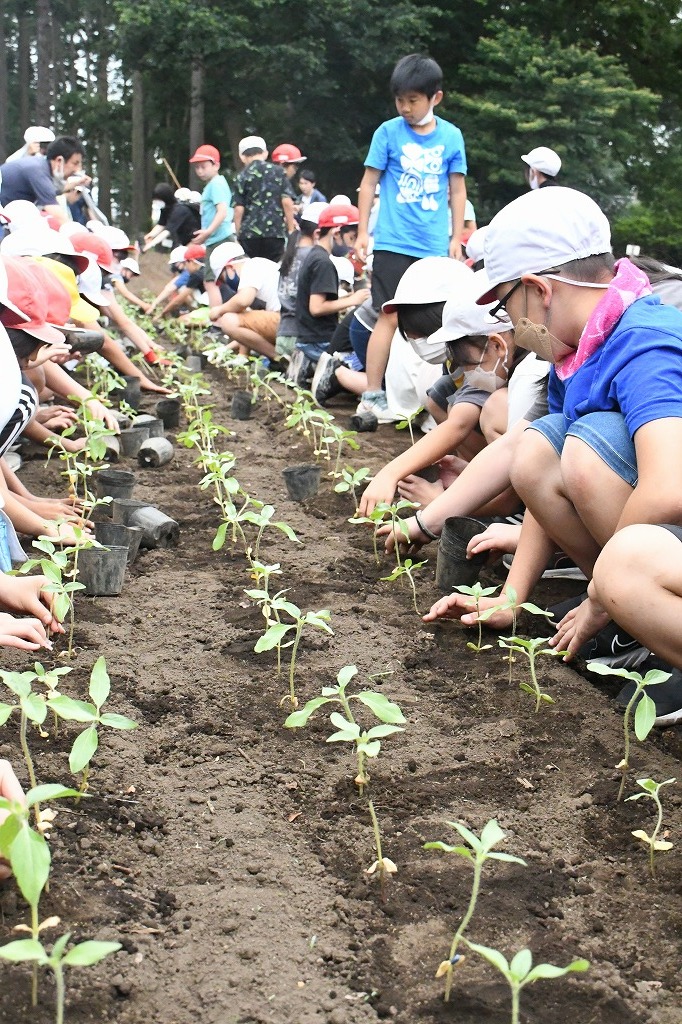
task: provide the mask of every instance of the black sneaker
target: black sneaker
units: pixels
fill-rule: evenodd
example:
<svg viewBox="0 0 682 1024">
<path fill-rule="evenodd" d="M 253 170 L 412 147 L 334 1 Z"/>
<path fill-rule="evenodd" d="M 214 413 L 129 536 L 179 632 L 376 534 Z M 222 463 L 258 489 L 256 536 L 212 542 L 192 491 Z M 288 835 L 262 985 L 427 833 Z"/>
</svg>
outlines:
<svg viewBox="0 0 682 1024">
<path fill-rule="evenodd" d="M 638 641 L 611 620 L 594 638 L 587 641 L 578 651 L 578 657 L 588 662 L 596 661 L 613 668 L 638 669 L 651 657 L 651 652 Z M 567 613 L 582 603 L 588 595 L 582 594 L 548 608 L 555 622 L 560 622 Z"/>
<path fill-rule="evenodd" d="M 667 727 L 682 721 L 682 671 L 671 667 L 671 678 L 665 682 L 653 686 L 646 691 L 655 703 L 656 709 L 656 718 L 654 724 L 660 727 Z M 629 703 L 636 687 L 635 681 L 631 681 L 626 684 L 617 696 L 617 703 L 624 708 Z"/>
<path fill-rule="evenodd" d="M 336 377 L 336 370 L 343 364 L 341 359 L 335 357 L 328 353 L 323 353 L 319 359 L 314 373 L 310 390 L 316 403 L 323 407 L 327 401 L 335 395 L 340 393 L 343 389 Z"/>
</svg>

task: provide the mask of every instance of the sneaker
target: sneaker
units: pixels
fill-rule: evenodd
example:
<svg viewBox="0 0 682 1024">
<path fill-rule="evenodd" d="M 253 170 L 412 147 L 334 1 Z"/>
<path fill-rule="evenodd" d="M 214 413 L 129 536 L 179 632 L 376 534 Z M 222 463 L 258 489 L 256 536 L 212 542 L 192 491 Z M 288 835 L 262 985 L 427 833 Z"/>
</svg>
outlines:
<svg viewBox="0 0 682 1024">
<path fill-rule="evenodd" d="M 364 412 L 371 412 L 380 424 L 395 422 L 398 418 L 389 411 L 385 391 L 381 390 L 377 391 L 367 391 L 363 392 L 361 400 L 357 408 L 357 414 L 360 415 Z"/>
<path fill-rule="evenodd" d="M 343 389 L 336 377 L 336 370 L 342 365 L 342 360 L 324 352 L 319 359 L 314 373 L 310 390 L 316 403 L 322 407 L 333 396 L 340 393 Z"/>
<path fill-rule="evenodd" d="M 576 564 L 569 559 L 563 552 L 556 552 L 550 559 L 542 575 L 542 579 L 568 579 L 585 581 L 586 577 Z M 513 555 L 507 554 L 502 557 L 503 565 L 509 570 L 512 564 Z"/>
<path fill-rule="evenodd" d="M 204 336 L 208 339 L 220 339 L 224 338 L 224 334 L 221 328 L 216 324 L 211 324 L 206 330 Z"/>
<path fill-rule="evenodd" d="M 291 383 L 299 387 L 303 388 L 311 378 L 314 364 L 305 354 L 302 349 L 297 348 L 291 355 L 286 373 L 286 379 Z"/>
<path fill-rule="evenodd" d="M 665 682 L 658 684 L 647 689 L 647 693 L 655 703 L 656 709 L 656 718 L 654 724 L 660 727 L 667 727 L 682 721 L 682 672 L 677 669 L 671 668 L 671 678 Z M 629 702 L 636 687 L 635 682 L 631 681 L 626 684 L 616 698 L 618 704 L 625 708 Z"/>
</svg>

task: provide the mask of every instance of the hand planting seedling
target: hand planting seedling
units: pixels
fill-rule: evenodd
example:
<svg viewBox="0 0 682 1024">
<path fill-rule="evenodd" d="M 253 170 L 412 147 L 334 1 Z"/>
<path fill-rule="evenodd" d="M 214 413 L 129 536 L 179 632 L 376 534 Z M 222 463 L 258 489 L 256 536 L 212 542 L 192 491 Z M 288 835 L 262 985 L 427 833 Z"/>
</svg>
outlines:
<svg viewBox="0 0 682 1024">
<path fill-rule="evenodd" d="M 500 971 L 506 979 L 511 989 L 512 1005 L 511 1024 L 520 1024 L 520 992 L 525 986 L 538 980 L 559 978 L 569 973 L 582 973 L 589 969 L 589 960 L 577 959 L 563 969 L 550 964 L 539 964 L 532 968 L 532 952 L 528 949 L 522 949 L 513 958 L 510 964 L 498 950 L 466 941 L 469 948 L 480 955 Z"/>
<path fill-rule="evenodd" d="M 538 682 L 537 675 L 536 658 L 540 655 L 547 655 L 555 657 L 563 657 L 567 652 L 543 646 L 548 643 L 549 638 L 539 638 L 525 639 L 512 636 L 510 637 L 500 637 L 498 641 L 499 646 L 510 651 L 510 658 L 514 653 L 522 654 L 527 657 L 531 680 L 530 684 L 524 681 L 520 682 L 519 688 L 535 697 L 536 701 L 535 713 L 539 712 L 542 702 L 550 704 L 554 703 L 553 697 L 542 691 Z"/>
<path fill-rule="evenodd" d="M 453 977 L 453 967 L 462 960 L 457 950 L 474 913 L 479 894 L 483 867 L 487 860 L 494 860 L 526 866 L 526 861 L 513 855 L 494 851 L 494 847 L 504 840 L 505 835 L 495 819 L 491 819 L 482 829 L 480 838 L 460 823 L 449 821 L 448 825 L 456 830 L 469 846 L 454 846 L 438 841 L 424 844 L 424 850 L 435 850 L 460 856 L 472 863 L 474 872 L 470 899 L 467 909 L 453 937 L 448 958 L 441 962 L 436 973 L 436 978 L 445 976 L 445 985 L 444 1000 L 449 1001 Z"/>
<path fill-rule="evenodd" d="M 645 690 L 650 686 L 659 685 L 671 678 L 671 674 L 655 669 L 648 671 L 644 677 L 636 672 L 608 667 L 599 662 L 592 662 L 587 665 L 588 670 L 601 675 L 615 675 L 632 681 L 636 684 L 633 693 L 625 709 L 623 718 L 624 740 L 624 756 L 616 767 L 621 770 L 622 774 L 617 800 L 622 801 L 629 766 L 630 746 L 630 723 L 633 709 L 636 705 L 634 717 L 634 730 L 638 741 L 643 742 L 649 734 L 655 723 L 656 715 L 656 707 L 653 700 Z"/>
<path fill-rule="evenodd" d="M 72 607 L 72 594 L 78 590 L 85 589 L 83 585 L 74 581 L 65 583 L 63 577 L 68 574 L 69 564 L 69 550 L 57 545 L 47 537 L 41 537 L 31 545 L 39 551 L 43 553 L 46 557 L 28 560 L 20 566 L 17 572 L 23 575 L 38 567 L 43 575 L 47 577 L 50 582 L 44 587 L 45 591 L 54 594 L 52 609 L 55 617 L 59 622 L 63 622 Z"/>
<path fill-rule="evenodd" d="M 286 728 L 300 728 L 305 726 L 314 712 L 321 707 L 330 703 L 340 705 L 344 713 L 332 712 L 330 721 L 337 731 L 327 738 L 327 742 L 348 742 L 354 744 L 357 761 L 357 774 L 355 781 L 361 795 L 370 780 L 365 766 L 367 758 L 377 758 L 381 748 L 381 739 L 405 730 L 399 727 L 407 723 L 398 704 L 389 701 L 383 693 L 367 690 L 354 694 L 346 694 L 346 688 L 358 671 L 355 665 L 342 667 L 337 676 L 337 687 L 322 687 L 322 696 L 311 699 L 302 709 L 289 715 L 285 722 Z M 386 876 L 398 872 L 394 862 L 383 856 L 380 831 L 373 803 L 368 798 L 368 808 L 372 822 L 375 843 L 376 859 L 367 871 L 368 874 L 379 873 L 382 900 L 385 895 L 384 888 Z M 356 700 L 369 709 L 381 724 L 362 731 L 352 712 L 350 704 L 351 700 Z"/>
<path fill-rule="evenodd" d="M 410 540 L 408 528 L 400 515 L 401 511 L 418 509 L 419 504 L 401 498 L 398 502 L 392 504 L 382 502 L 378 502 L 368 517 L 352 518 L 348 520 L 351 524 L 371 523 L 374 527 L 373 543 L 374 547 L 375 561 L 379 564 L 379 555 L 377 545 L 377 535 L 379 527 L 384 523 L 386 519 L 390 519 L 392 532 L 396 535 L 396 542 L 394 548 L 397 566 L 401 567 L 400 547 L 397 537 L 401 537 L 409 544 Z"/>
<path fill-rule="evenodd" d="M 366 481 L 370 476 L 370 472 L 369 468 L 365 467 L 355 470 L 348 466 L 343 469 L 341 473 L 342 480 L 334 486 L 335 493 L 345 493 L 350 492 L 357 511 L 358 503 L 356 488 Z"/>
<path fill-rule="evenodd" d="M 485 588 L 478 581 L 470 587 L 465 585 L 461 585 L 454 588 L 457 592 L 472 597 L 476 612 L 478 628 L 478 643 L 467 642 L 467 648 L 479 654 L 482 650 L 493 649 L 491 644 L 482 645 L 482 618 L 480 612 L 480 601 L 482 597 L 487 597 L 495 593 L 498 588 L 497 586 Z"/>
<path fill-rule="evenodd" d="M 651 836 L 641 829 L 634 830 L 631 834 L 649 846 L 649 864 L 652 877 L 656 877 L 654 857 L 656 851 L 667 851 L 673 848 L 673 844 L 668 841 L 657 839 L 662 826 L 663 811 L 659 795 L 660 790 L 662 786 L 676 783 L 675 777 L 657 784 L 652 778 L 637 779 L 638 784 L 644 792 L 634 794 L 628 797 L 626 801 L 635 801 L 648 797 L 654 801 L 657 809 L 657 819 L 655 827 Z"/>
<path fill-rule="evenodd" d="M 46 967 L 52 970 L 55 979 L 56 999 L 56 1009 L 55 1024 L 64 1024 L 65 994 L 64 967 L 86 967 L 95 965 L 109 955 L 121 949 L 121 944 L 117 942 L 86 941 L 73 946 L 67 952 L 66 947 L 71 937 L 71 933 L 66 933 L 53 944 L 52 950 L 49 954 L 43 944 L 36 938 L 13 941 L 0 948 L 0 958 L 13 963 L 30 962 L 38 967 Z"/>
<path fill-rule="evenodd" d="M 257 654 L 277 647 L 279 665 L 279 653 L 282 648 L 292 647 L 289 674 L 289 693 L 281 700 L 280 705 L 289 700 L 293 709 L 297 709 L 299 703 L 295 693 L 295 663 L 301 637 L 305 626 L 309 625 L 333 636 L 333 631 L 328 624 L 332 614 L 327 610 L 304 613 L 291 602 L 281 600 L 277 602 L 277 613 L 284 612 L 295 621 L 289 623 L 277 621 L 269 625 L 265 632 L 258 640 L 254 648 Z M 284 637 L 293 632 L 293 638 L 286 643 L 282 643 Z"/>
<path fill-rule="evenodd" d="M 414 563 L 411 558 L 405 558 L 401 566 L 396 566 L 390 575 L 386 577 L 381 577 L 382 581 L 393 581 L 402 577 L 406 576 L 409 582 L 412 592 L 414 610 L 418 616 L 421 616 L 417 603 L 416 588 L 413 576 L 414 572 L 420 569 L 427 564 L 427 560 Z"/>
<path fill-rule="evenodd" d="M 110 695 L 110 680 L 106 668 L 106 659 L 102 656 L 95 662 L 90 676 L 89 693 L 92 700 L 92 704 L 61 695 L 47 701 L 48 706 L 64 720 L 85 723 L 89 726 L 79 734 L 73 744 L 69 757 L 70 770 L 74 775 L 83 772 L 79 793 L 82 794 L 86 791 L 90 762 L 99 745 L 98 727 L 102 726 L 122 730 L 135 730 L 139 724 L 124 716 L 114 713 L 102 713 L 101 708 Z"/>
<path fill-rule="evenodd" d="M 504 605 L 498 608 L 490 608 L 480 614 L 480 621 L 484 622 L 494 614 L 499 611 L 512 610 L 512 636 L 516 636 L 517 618 L 518 610 L 523 610 L 528 612 L 533 615 L 541 616 L 551 619 L 552 613 L 542 609 L 530 602 L 525 602 L 519 603 L 517 593 L 514 588 L 507 586 L 504 592 L 504 596 L 506 600 Z M 508 661 L 509 671 L 509 683 L 511 686 L 512 678 L 512 667 L 514 662 L 513 651 L 509 649 Z"/>
</svg>

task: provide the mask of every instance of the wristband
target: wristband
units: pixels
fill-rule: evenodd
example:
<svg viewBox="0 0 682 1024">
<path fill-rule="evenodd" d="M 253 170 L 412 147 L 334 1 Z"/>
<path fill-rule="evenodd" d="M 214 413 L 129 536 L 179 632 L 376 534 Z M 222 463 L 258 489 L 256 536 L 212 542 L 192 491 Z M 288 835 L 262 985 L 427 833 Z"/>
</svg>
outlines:
<svg viewBox="0 0 682 1024">
<path fill-rule="evenodd" d="M 419 513 L 418 511 L 414 513 L 414 517 L 420 532 L 430 540 L 435 541 L 439 541 L 439 535 L 435 534 L 434 532 L 424 525 Z"/>
<path fill-rule="evenodd" d="M 154 350 L 150 349 L 144 354 L 143 358 L 148 364 L 153 365 L 158 362 L 158 358 Z"/>
</svg>

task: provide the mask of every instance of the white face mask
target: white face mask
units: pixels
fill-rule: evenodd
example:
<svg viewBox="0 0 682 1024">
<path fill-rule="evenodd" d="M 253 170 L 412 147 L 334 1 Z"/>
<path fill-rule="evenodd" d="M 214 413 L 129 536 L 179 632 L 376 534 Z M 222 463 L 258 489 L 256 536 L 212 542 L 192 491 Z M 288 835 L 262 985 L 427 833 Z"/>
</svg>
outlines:
<svg viewBox="0 0 682 1024">
<path fill-rule="evenodd" d="M 409 339 L 409 342 L 418 356 L 426 362 L 435 365 L 439 365 L 445 362 L 446 358 L 446 344 L 434 345 L 427 336 L 415 339 Z"/>
<path fill-rule="evenodd" d="M 539 189 L 540 185 L 539 181 L 537 177 L 537 173 L 532 169 L 529 178 L 529 185 L 531 190 L 535 190 Z"/>
<path fill-rule="evenodd" d="M 151 205 L 151 219 L 154 224 L 158 223 L 161 211 L 165 208 L 166 205 L 164 201 L 156 199 L 153 199 Z"/>
<path fill-rule="evenodd" d="M 416 126 L 424 126 L 430 123 L 433 118 L 434 104 L 431 104 L 427 113 L 420 121 L 416 122 Z"/>
<path fill-rule="evenodd" d="M 508 352 L 507 346 L 505 344 L 505 351 L 504 362 L 500 356 L 496 362 L 494 368 L 490 370 L 483 369 L 480 365 L 471 370 L 465 371 L 463 375 L 465 384 L 472 388 L 492 393 L 506 384 L 506 376 L 504 379 L 498 376 L 497 371 L 501 361 L 508 375 L 508 370 L 507 366 Z"/>
</svg>

